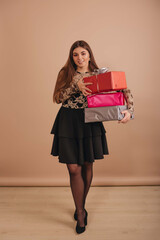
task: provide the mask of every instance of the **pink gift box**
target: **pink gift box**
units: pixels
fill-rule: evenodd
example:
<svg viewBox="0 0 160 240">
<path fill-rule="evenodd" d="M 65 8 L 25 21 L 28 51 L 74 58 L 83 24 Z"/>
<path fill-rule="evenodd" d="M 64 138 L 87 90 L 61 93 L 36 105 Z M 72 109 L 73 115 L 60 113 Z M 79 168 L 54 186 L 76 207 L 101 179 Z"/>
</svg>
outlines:
<svg viewBox="0 0 160 240">
<path fill-rule="evenodd" d="M 115 92 L 113 93 L 101 93 L 87 96 L 88 108 L 97 107 L 114 106 L 119 105 L 123 105 L 125 104 L 125 100 L 123 92 Z"/>
</svg>

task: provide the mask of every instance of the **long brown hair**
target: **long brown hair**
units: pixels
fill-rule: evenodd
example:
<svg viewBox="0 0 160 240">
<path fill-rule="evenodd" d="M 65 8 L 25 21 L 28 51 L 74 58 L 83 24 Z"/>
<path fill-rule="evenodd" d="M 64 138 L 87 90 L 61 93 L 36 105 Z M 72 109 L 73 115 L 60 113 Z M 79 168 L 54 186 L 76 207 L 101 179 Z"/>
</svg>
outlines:
<svg viewBox="0 0 160 240">
<path fill-rule="evenodd" d="M 60 70 L 58 74 L 56 83 L 53 95 L 53 102 L 59 103 L 59 95 L 61 91 L 62 90 L 68 87 L 69 87 L 74 75 L 77 68 L 76 64 L 74 62 L 73 57 L 73 53 L 74 49 L 78 47 L 82 47 L 86 49 L 89 53 L 90 57 L 89 66 L 88 65 L 90 72 L 94 71 L 94 69 L 98 69 L 98 67 L 96 63 L 91 49 L 87 42 L 86 42 L 82 40 L 77 40 L 79 41 L 74 42 L 71 47 L 70 50 L 68 59 L 66 63 Z"/>
</svg>

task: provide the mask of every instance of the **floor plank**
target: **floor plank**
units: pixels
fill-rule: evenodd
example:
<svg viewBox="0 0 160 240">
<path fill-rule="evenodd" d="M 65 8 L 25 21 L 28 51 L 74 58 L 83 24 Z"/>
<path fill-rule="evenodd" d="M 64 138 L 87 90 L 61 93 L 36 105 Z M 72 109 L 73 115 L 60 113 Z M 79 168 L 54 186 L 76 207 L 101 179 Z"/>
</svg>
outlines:
<svg viewBox="0 0 160 240">
<path fill-rule="evenodd" d="M 70 187 L 0 187 L 0 240 L 73 240 L 77 239 L 94 240 L 160 240 L 160 186 L 115 186 L 113 187 L 91 187 L 87 197 L 86 206 L 88 213 L 88 224 L 85 232 L 79 235 L 75 231 L 76 222 L 73 218 L 73 214 L 75 209 Z"/>
</svg>

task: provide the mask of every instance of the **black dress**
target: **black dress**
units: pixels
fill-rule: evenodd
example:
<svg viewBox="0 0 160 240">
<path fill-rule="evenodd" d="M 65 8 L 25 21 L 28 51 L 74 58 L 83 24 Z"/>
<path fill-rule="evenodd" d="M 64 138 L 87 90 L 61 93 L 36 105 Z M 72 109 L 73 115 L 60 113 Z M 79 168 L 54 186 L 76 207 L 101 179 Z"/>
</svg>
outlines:
<svg viewBox="0 0 160 240">
<path fill-rule="evenodd" d="M 76 71 L 72 82 L 68 88 L 64 90 L 61 96 L 60 102 L 62 102 L 62 105 L 58 112 L 56 117 L 52 128 L 50 133 L 55 135 L 54 136 L 51 151 L 51 155 L 58 157 L 60 163 L 66 163 L 82 165 L 86 162 L 93 162 L 97 159 L 103 159 L 105 155 L 109 155 L 106 136 L 106 131 L 104 127 L 102 122 L 84 123 L 84 108 L 88 107 L 87 98 L 88 97 L 84 96 L 77 85 L 77 82 L 83 77 L 90 76 L 93 74 L 90 72 L 81 73 Z"/>
<path fill-rule="evenodd" d="M 68 163 L 82 165 L 86 162 L 93 162 L 97 159 L 103 159 L 105 155 L 109 154 L 107 143 L 106 135 L 106 131 L 104 127 L 102 122 L 98 122 L 86 123 L 84 121 L 84 108 L 80 108 L 76 109 L 72 108 L 67 108 L 62 105 L 58 112 L 56 117 L 52 128 L 50 134 L 54 134 L 54 136 L 51 151 L 51 155 L 58 157 L 60 163 Z"/>
</svg>

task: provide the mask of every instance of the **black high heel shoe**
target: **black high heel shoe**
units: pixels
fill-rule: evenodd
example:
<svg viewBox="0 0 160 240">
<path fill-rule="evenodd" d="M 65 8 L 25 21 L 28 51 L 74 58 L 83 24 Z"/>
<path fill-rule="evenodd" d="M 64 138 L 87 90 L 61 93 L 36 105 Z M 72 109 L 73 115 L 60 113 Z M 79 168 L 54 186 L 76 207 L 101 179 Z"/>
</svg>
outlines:
<svg viewBox="0 0 160 240">
<path fill-rule="evenodd" d="M 76 232 L 79 234 L 84 232 L 85 230 L 85 226 L 82 227 L 78 225 L 78 221 L 76 227 Z M 84 208 L 85 212 L 84 224 L 87 225 L 87 216 L 88 214 L 86 210 Z"/>
<path fill-rule="evenodd" d="M 76 227 L 76 232 L 79 234 L 84 232 L 86 230 L 85 227 L 84 225 L 84 227 L 80 227 L 78 224 L 78 221 Z"/>
<path fill-rule="evenodd" d="M 85 217 L 84 222 L 86 226 L 87 224 L 87 219 L 88 213 L 86 209 L 84 209 L 86 214 Z M 76 221 L 77 219 L 77 214 L 75 209 L 74 218 Z"/>
</svg>

